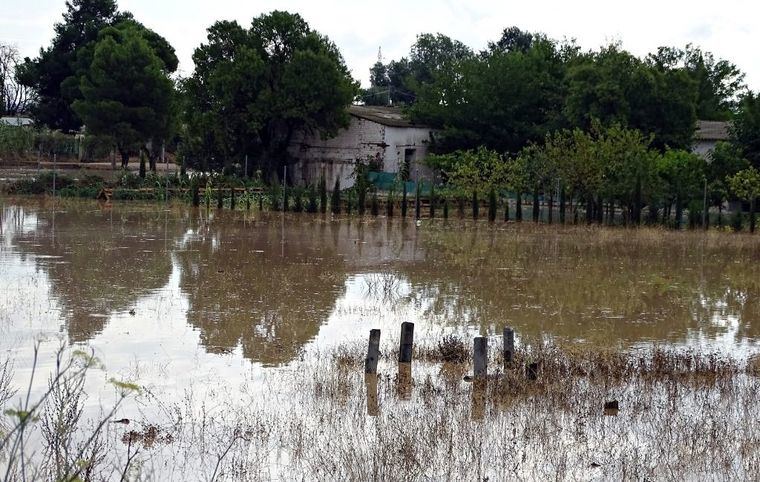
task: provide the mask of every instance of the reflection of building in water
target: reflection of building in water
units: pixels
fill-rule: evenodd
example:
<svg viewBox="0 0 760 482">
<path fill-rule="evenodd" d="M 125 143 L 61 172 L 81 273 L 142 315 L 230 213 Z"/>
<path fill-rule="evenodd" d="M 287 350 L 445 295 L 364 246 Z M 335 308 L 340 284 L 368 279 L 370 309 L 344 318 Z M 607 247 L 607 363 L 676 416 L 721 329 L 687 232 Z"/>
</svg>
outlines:
<svg viewBox="0 0 760 482">
<path fill-rule="evenodd" d="M 247 226 L 216 220 L 206 236 L 198 236 L 185 243 L 184 249 L 176 254 L 182 270 L 181 287 L 189 299 L 188 322 L 200 330 L 202 343 L 210 352 L 228 352 L 240 346 L 246 358 L 271 365 L 286 363 L 297 357 L 302 347 L 315 337 L 334 309 L 338 299 L 344 295 L 348 273 L 364 267 L 398 259 L 400 255 L 411 256 L 413 244 L 406 248 L 386 239 L 389 232 L 379 226 L 350 225 L 346 223 L 330 223 L 314 217 L 288 217 L 284 227 L 274 215 L 266 221 Z"/>
</svg>

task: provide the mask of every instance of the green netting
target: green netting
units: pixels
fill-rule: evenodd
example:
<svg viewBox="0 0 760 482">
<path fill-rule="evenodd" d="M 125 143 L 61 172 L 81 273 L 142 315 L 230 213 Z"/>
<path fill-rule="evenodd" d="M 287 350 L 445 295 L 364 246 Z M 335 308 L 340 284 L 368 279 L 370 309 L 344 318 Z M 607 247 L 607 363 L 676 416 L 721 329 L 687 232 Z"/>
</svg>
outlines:
<svg viewBox="0 0 760 482">
<path fill-rule="evenodd" d="M 399 181 L 397 173 L 387 172 L 373 172 L 368 173 L 367 177 L 369 182 L 380 191 L 388 191 L 393 190 L 400 193 L 403 188 L 403 184 Z M 416 192 L 416 181 L 406 181 L 406 190 L 408 194 L 412 194 Z M 420 183 L 421 193 L 424 194 L 429 193 L 431 187 L 429 182 L 421 181 Z"/>
</svg>

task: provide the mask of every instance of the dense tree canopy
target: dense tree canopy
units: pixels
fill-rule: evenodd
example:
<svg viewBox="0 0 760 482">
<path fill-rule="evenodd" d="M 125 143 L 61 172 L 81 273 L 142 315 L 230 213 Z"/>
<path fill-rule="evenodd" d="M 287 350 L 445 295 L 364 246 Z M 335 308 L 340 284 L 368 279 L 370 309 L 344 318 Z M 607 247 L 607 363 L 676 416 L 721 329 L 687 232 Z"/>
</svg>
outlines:
<svg viewBox="0 0 760 482">
<path fill-rule="evenodd" d="M 756 94 L 749 92 L 742 99 L 737 113 L 733 121 L 732 134 L 732 139 L 735 144 L 741 151 L 744 157 L 749 160 L 753 166 L 760 169 L 760 94 Z"/>
<path fill-rule="evenodd" d="M 668 47 L 660 47 L 656 53 L 649 56 L 646 61 L 664 71 L 680 69 L 684 71 L 695 85 L 696 103 L 695 110 L 698 118 L 704 120 L 730 120 L 737 103 L 738 97 L 744 90 L 744 74 L 733 64 L 726 60 L 716 60 L 712 54 L 692 45 L 688 45 L 683 49 Z"/>
<path fill-rule="evenodd" d="M 38 57 L 34 59 L 27 58 L 19 71 L 19 78 L 23 84 L 33 89 L 37 97 L 37 101 L 33 108 L 33 114 L 37 121 L 49 127 L 66 131 L 78 129 L 83 123 L 70 106 L 74 101 L 82 98 L 79 90 L 78 65 L 88 62 L 79 58 L 80 52 L 97 40 L 100 30 L 132 16 L 118 12 L 115 0 L 71 0 L 66 2 L 67 9 L 63 16 L 63 21 L 54 25 L 55 34 L 51 46 L 41 49 Z"/>
<path fill-rule="evenodd" d="M 654 135 L 654 145 L 662 149 L 668 146 L 675 148 L 689 148 L 692 143 L 697 118 L 695 108 L 696 96 L 695 85 L 683 69 L 661 69 L 652 67 L 614 44 L 598 51 L 582 55 L 568 71 L 568 94 L 565 106 L 565 113 L 570 124 L 587 129 L 595 118 L 606 125 L 621 124 Z"/>
<path fill-rule="evenodd" d="M 464 44 L 445 35 L 439 34 L 420 34 L 411 48 L 409 56 L 401 59 L 384 64 L 380 61 L 374 64 L 370 70 L 370 88 L 364 91 L 362 100 L 368 105 L 408 105 L 414 103 L 420 90 L 424 86 L 433 82 L 440 76 L 454 69 L 457 64 L 474 56 L 473 51 Z"/>
<path fill-rule="evenodd" d="M 172 50 L 155 49 L 153 45 L 157 40 L 156 36 L 136 22 L 129 20 L 102 30 L 97 41 L 92 47 L 91 63 L 81 74 L 79 87 L 82 98 L 74 101 L 72 106 L 74 111 L 86 124 L 89 133 L 112 138 L 122 157 L 122 162 L 125 167 L 130 153 L 138 146 L 145 150 L 151 160 L 151 165 L 155 168 L 156 146 L 169 136 L 172 125 L 172 114 L 173 84 L 169 76 L 170 71 L 176 67 L 177 62 Z"/>
<path fill-rule="evenodd" d="M 420 85 L 416 101 L 409 109 L 414 120 L 440 129 L 434 148 L 440 151 L 475 148 L 481 145 L 505 153 L 515 153 L 528 143 L 541 140 L 549 132 L 563 126 L 562 111 L 565 87 L 564 83 L 566 60 L 573 52 L 542 36 L 533 36 L 527 48 L 510 50 L 498 48 L 460 60 L 434 72 L 428 81 Z"/>
<path fill-rule="evenodd" d="M 228 167 L 235 161 L 241 162 L 244 156 L 251 156 L 250 168 L 258 168 L 267 179 L 273 174 L 280 173 L 280 167 L 288 161 L 287 146 L 298 131 L 315 132 L 328 137 L 348 123 L 347 107 L 355 96 L 358 87 L 352 79 L 336 46 L 326 37 L 311 29 L 299 15 L 276 11 L 253 19 L 251 27 L 247 30 L 235 22 L 217 22 L 208 29 L 208 42 L 197 48 L 194 54 L 195 73 L 184 82 L 186 122 L 188 127 L 186 156 L 189 163 L 203 168 Z"/>
</svg>

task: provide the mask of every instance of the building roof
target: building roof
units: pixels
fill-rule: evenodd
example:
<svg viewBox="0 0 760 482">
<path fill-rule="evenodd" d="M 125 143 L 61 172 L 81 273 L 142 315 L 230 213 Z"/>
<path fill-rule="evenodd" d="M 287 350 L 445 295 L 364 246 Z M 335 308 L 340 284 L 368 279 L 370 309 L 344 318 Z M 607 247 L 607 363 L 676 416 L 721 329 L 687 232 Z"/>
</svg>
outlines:
<svg viewBox="0 0 760 482">
<path fill-rule="evenodd" d="M 711 121 L 697 120 L 697 128 L 695 134 L 695 139 L 702 141 L 724 141 L 729 139 L 729 127 L 730 123 L 726 121 Z"/>
<path fill-rule="evenodd" d="M 387 106 L 350 105 L 348 114 L 383 125 L 391 127 L 425 127 L 427 126 L 413 123 L 403 112 L 400 107 Z"/>
<path fill-rule="evenodd" d="M 30 118 L 26 117 L 14 116 L 4 116 L 0 118 L 0 124 L 4 125 L 17 126 L 29 126 L 34 124 L 34 121 Z"/>
</svg>

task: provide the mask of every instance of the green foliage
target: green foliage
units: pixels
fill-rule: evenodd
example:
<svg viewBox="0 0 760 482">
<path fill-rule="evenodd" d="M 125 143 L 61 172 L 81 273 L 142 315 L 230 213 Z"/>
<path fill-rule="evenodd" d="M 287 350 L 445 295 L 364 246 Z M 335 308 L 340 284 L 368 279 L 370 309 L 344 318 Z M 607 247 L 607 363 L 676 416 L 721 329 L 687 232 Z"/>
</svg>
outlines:
<svg viewBox="0 0 760 482">
<path fill-rule="evenodd" d="M 318 209 L 317 200 L 317 194 L 316 190 L 313 185 L 309 185 L 307 189 L 308 204 L 307 208 L 307 212 L 312 213 L 316 213 Z"/>
<path fill-rule="evenodd" d="M 122 156 L 122 164 L 126 165 L 130 151 L 151 141 L 155 148 L 171 134 L 173 110 L 173 84 L 169 77 L 170 69 L 151 43 L 151 32 L 134 22 L 122 22 L 116 26 L 107 28 L 101 31 L 92 49 L 92 62 L 82 70 L 79 86 L 82 98 L 73 101 L 72 108 L 87 126 L 88 132 L 112 138 Z M 153 165 L 156 153 L 146 149 Z"/>
<path fill-rule="evenodd" d="M 647 58 L 648 63 L 664 70 L 670 70 L 679 69 L 684 71 L 691 80 L 696 90 L 696 114 L 699 119 L 706 120 L 730 120 L 736 105 L 736 97 L 744 88 L 744 74 L 731 62 L 724 60 L 716 60 L 711 52 L 705 52 L 690 44 L 683 49 L 668 47 L 660 47 L 656 53 L 651 55 Z"/>
<path fill-rule="evenodd" d="M 408 209 L 408 203 L 407 186 L 406 182 L 402 182 L 402 193 L 401 214 L 402 218 L 406 218 Z"/>
<path fill-rule="evenodd" d="M 752 202 L 760 196 L 760 170 L 759 170 L 753 166 L 736 173 L 728 178 L 728 183 L 732 192 L 739 198 L 748 202 Z"/>
<path fill-rule="evenodd" d="M 33 114 L 37 121 L 52 128 L 66 131 L 77 130 L 82 125 L 81 121 L 71 108 L 71 104 L 82 96 L 78 88 L 77 71 L 79 59 L 87 54 L 91 46 L 96 40 L 101 29 L 114 24 L 125 18 L 125 14 L 118 13 L 115 0 L 72 0 L 66 4 L 67 10 L 63 16 L 63 21 L 54 25 L 55 36 L 50 47 L 41 49 L 38 57 L 32 60 L 27 60 L 21 67 L 19 72 L 22 83 L 32 88 L 37 96 L 37 101 L 33 109 Z"/>
<path fill-rule="evenodd" d="M 141 151 L 139 155 L 139 177 L 144 179 L 146 176 L 146 165 L 144 153 Z"/>
<path fill-rule="evenodd" d="M 375 63 L 370 70 L 370 88 L 362 92 L 362 99 L 366 105 L 394 105 L 413 104 L 417 98 L 418 93 L 427 85 L 433 83 L 437 77 L 453 68 L 460 62 L 474 57 L 473 51 L 461 42 L 439 33 L 433 34 L 426 33 L 417 35 L 415 43 L 411 47 L 409 56 L 386 64 L 379 62 Z"/>
<path fill-rule="evenodd" d="M 294 199 L 293 210 L 295 212 L 302 212 L 304 208 L 303 205 L 303 191 L 301 188 L 295 187 L 292 194 Z"/>
<path fill-rule="evenodd" d="M 708 191 L 709 201 L 711 205 L 720 207 L 729 198 L 730 187 L 728 183 L 728 178 L 733 175 L 749 166 L 749 162 L 744 158 L 740 149 L 732 143 L 726 142 L 719 142 L 711 152 L 706 167 L 706 172 L 708 183 Z"/>
<path fill-rule="evenodd" d="M 538 36 L 526 50 L 507 50 L 496 48 L 476 56 L 461 57 L 433 72 L 428 81 L 419 87 L 416 101 L 410 109 L 412 119 L 438 128 L 433 147 L 440 152 L 473 149 L 481 146 L 503 153 L 514 153 L 530 142 L 540 141 L 549 132 L 563 125 L 562 111 L 566 58 L 572 51 L 542 36 Z"/>
<path fill-rule="evenodd" d="M 331 201 L 332 211 L 333 214 L 340 214 L 341 210 L 341 200 L 340 181 L 339 177 L 336 176 L 335 184 L 332 193 L 332 197 Z"/>
<path fill-rule="evenodd" d="M 742 99 L 737 113 L 733 121 L 732 134 L 732 139 L 735 144 L 741 151 L 743 156 L 755 167 L 760 169 L 760 94 L 756 94 L 749 92 Z"/>
<path fill-rule="evenodd" d="M 274 11 L 253 19 L 251 27 L 247 30 L 235 22 L 219 21 L 208 28 L 208 41 L 196 49 L 193 55 L 195 66 L 194 74 L 183 82 L 185 120 L 187 127 L 185 135 L 188 164 L 205 170 L 230 167 L 232 162 L 246 157 L 263 172 L 264 178 L 269 179 L 273 173 L 280 173 L 288 160 L 287 147 L 293 136 L 300 131 L 316 132 L 325 137 L 335 134 L 350 121 L 345 107 L 354 99 L 357 88 L 336 46 L 326 37 L 311 29 L 301 16 L 281 11 Z"/>
<path fill-rule="evenodd" d="M 324 214 L 327 210 L 327 195 L 326 180 L 324 175 L 320 177 L 319 184 L 320 208 L 320 212 Z"/>
<path fill-rule="evenodd" d="M 654 145 L 661 149 L 669 146 L 673 148 L 688 148 L 692 143 L 696 121 L 696 93 L 694 85 L 685 70 L 650 65 L 613 44 L 596 52 L 580 57 L 568 71 L 568 93 L 565 108 L 565 114 L 571 124 L 583 128 L 589 128 L 596 119 L 606 126 L 618 124 L 654 135 Z"/>
<path fill-rule="evenodd" d="M 427 162 L 429 166 L 443 170 L 445 176 L 452 187 L 463 192 L 471 192 L 475 190 L 485 194 L 492 188 L 499 189 L 506 185 L 508 177 L 508 165 L 499 154 L 484 147 L 481 147 L 475 150 L 463 151 L 457 151 L 450 154 L 429 156 Z"/>
<path fill-rule="evenodd" d="M 490 222 L 494 222 L 496 218 L 497 210 L 497 198 L 495 189 L 492 188 L 489 192 L 489 205 L 488 218 Z"/>
</svg>

